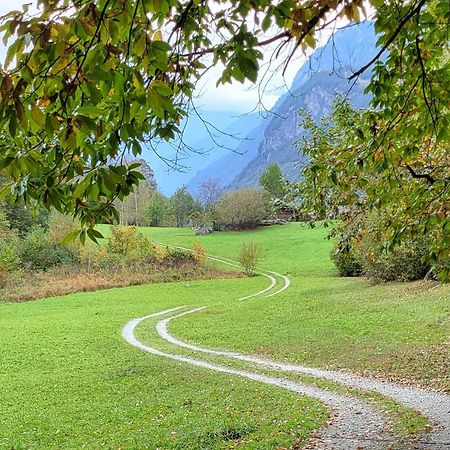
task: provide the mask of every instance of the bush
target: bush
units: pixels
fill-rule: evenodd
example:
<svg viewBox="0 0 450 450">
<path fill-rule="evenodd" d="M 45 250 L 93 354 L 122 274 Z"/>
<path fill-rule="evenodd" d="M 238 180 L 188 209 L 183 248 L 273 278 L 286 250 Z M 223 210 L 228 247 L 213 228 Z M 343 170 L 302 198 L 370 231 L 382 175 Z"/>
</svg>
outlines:
<svg viewBox="0 0 450 450">
<path fill-rule="evenodd" d="M 262 255 L 262 250 L 260 246 L 253 241 L 241 244 L 238 260 L 239 262 L 244 268 L 245 273 L 249 276 L 253 276 L 258 262 Z"/>
<path fill-rule="evenodd" d="M 17 236 L 10 234 L 6 239 L 4 238 L 0 240 L 0 270 L 3 271 L 10 272 L 17 269 L 19 267 L 20 263 L 19 240 Z"/>
<path fill-rule="evenodd" d="M 352 217 L 351 220 L 343 221 L 333 232 L 337 239 L 335 247 L 330 255 L 341 276 L 358 276 L 363 274 L 375 282 L 386 281 L 413 281 L 424 277 L 430 269 L 430 264 L 422 262 L 427 254 L 430 244 L 429 239 L 424 236 L 420 236 L 407 240 L 403 244 L 387 249 L 381 244 L 386 241 L 386 234 L 389 224 L 389 216 L 385 213 L 371 213 Z"/>
<path fill-rule="evenodd" d="M 217 206 L 217 214 L 218 222 L 221 228 L 238 230 L 255 228 L 260 225 L 263 220 L 267 220 L 273 216 L 273 210 L 268 195 L 262 191 L 257 189 L 243 189 L 234 191 L 227 193 L 222 197 Z"/>
<path fill-rule="evenodd" d="M 96 260 L 96 266 L 100 269 L 113 272 L 117 272 L 121 271 L 124 267 L 124 260 L 123 255 L 116 253 L 112 253 L 107 251 L 105 252 L 99 252 L 99 256 Z"/>
<path fill-rule="evenodd" d="M 343 221 L 334 229 L 332 233 L 336 238 L 336 243 L 330 255 L 338 271 L 340 276 L 350 277 L 359 276 L 361 275 L 363 270 L 361 265 L 358 247 L 365 229 L 365 217 L 357 218 L 353 217 L 351 220 Z"/>
<path fill-rule="evenodd" d="M 51 242 L 57 247 L 64 247 L 71 256 L 71 263 L 79 263 L 85 256 L 88 249 L 90 250 L 91 244 L 82 245 L 78 238 L 69 243 L 64 243 L 65 238 L 72 232 L 80 228 L 81 226 L 79 222 L 75 220 L 70 216 L 64 215 L 57 213 L 51 213 L 49 221 L 49 234 Z"/>
<path fill-rule="evenodd" d="M 168 254 L 166 259 L 168 259 L 172 261 L 173 262 L 177 262 L 189 260 L 193 260 L 194 259 L 192 254 L 191 251 L 178 248 L 170 248 L 172 249 L 168 249 Z"/>
<path fill-rule="evenodd" d="M 166 247 L 159 246 L 155 246 L 154 249 L 155 259 L 159 262 L 160 262 L 164 261 L 167 257 L 169 253 L 168 248 Z"/>
<path fill-rule="evenodd" d="M 49 235 L 43 228 L 38 228 L 27 234 L 21 242 L 19 248 L 19 253 L 22 266 L 35 270 L 41 270 L 45 271 L 49 268 L 61 263 L 68 263 L 72 262 L 72 255 L 69 250 L 59 245 L 55 245 L 51 240 Z"/>
<path fill-rule="evenodd" d="M 135 253 L 141 258 L 148 260 L 153 260 L 155 257 L 155 252 L 154 247 L 150 239 L 143 235 L 138 233 L 136 237 L 136 249 Z"/>
<path fill-rule="evenodd" d="M 204 263 L 207 257 L 206 252 L 204 248 L 199 241 L 194 241 L 192 251 L 192 256 L 194 260 L 200 263 Z"/>
<path fill-rule="evenodd" d="M 430 268 L 430 265 L 422 262 L 428 250 L 428 244 L 422 240 L 418 239 L 414 241 L 410 240 L 401 245 L 396 247 L 389 251 L 384 250 L 380 245 L 367 237 L 362 243 L 360 248 L 362 264 L 365 275 L 374 281 L 378 282 L 383 281 L 411 281 L 424 278 Z"/>
<path fill-rule="evenodd" d="M 363 270 L 359 258 L 355 254 L 353 249 L 350 244 L 337 244 L 331 253 L 331 258 L 335 265 L 338 270 L 340 276 L 347 277 L 351 277 L 360 276 Z"/>
<path fill-rule="evenodd" d="M 108 239 L 109 243 L 108 245 L 111 252 L 124 255 L 128 254 L 137 250 L 138 243 L 137 239 L 136 226 L 113 226 L 111 232 L 111 234 Z"/>
</svg>

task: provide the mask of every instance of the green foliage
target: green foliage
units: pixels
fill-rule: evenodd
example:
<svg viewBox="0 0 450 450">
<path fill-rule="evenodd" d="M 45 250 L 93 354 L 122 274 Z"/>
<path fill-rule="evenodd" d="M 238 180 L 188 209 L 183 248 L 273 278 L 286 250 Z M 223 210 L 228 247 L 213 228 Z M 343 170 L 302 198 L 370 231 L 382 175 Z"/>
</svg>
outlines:
<svg viewBox="0 0 450 450">
<path fill-rule="evenodd" d="M 320 124 L 316 124 L 310 115 L 306 115 L 303 124 L 309 131 L 309 136 L 299 143 L 302 152 L 308 156 L 310 162 L 301 172 L 302 180 L 298 188 L 302 211 L 321 219 L 329 217 L 345 217 L 356 212 L 375 211 L 385 218 L 384 232 L 380 236 L 383 246 L 390 252 L 404 243 L 422 239 L 427 236 L 428 248 L 424 257 L 433 265 L 443 267 L 442 263 L 450 258 L 450 225 L 447 200 L 450 180 L 450 168 L 445 141 L 437 139 L 436 131 L 424 125 L 432 122 L 432 117 L 417 116 L 415 110 L 420 107 L 417 92 L 413 104 L 407 103 L 413 111 L 409 114 L 415 118 L 414 127 L 422 127 L 420 136 L 414 133 L 410 136 L 399 124 L 394 131 L 390 129 L 388 116 L 380 109 L 363 111 L 354 110 L 347 101 L 336 101 L 332 115 L 323 119 Z M 441 270 L 441 278 L 450 279 L 450 273 Z M 440 127 L 447 110 L 435 126 Z M 410 122 L 409 115 L 404 115 L 405 124 Z"/>
<path fill-rule="evenodd" d="M 287 192 L 287 187 L 280 168 L 277 163 L 270 163 L 266 168 L 259 178 L 259 183 L 269 194 L 272 199 L 283 199 Z"/>
<path fill-rule="evenodd" d="M 12 234 L 5 238 L 0 239 L 0 271 L 10 272 L 17 269 L 19 267 L 20 263 L 19 242 L 19 238 Z"/>
<path fill-rule="evenodd" d="M 168 253 L 165 259 L 174 262 L 180 262 L 186 260 L 194 260 L 194 258 L 191 251 L 177 248 L 170 248 L 168 249 Z"/>
<path fill-rule="evenodd" d="M 177 227 L 187 226 L 191 222 L 193 221 L 192 216 L 196 213 L 200 213 L 202 210 L 201 206 L 192 196 L 187 190 L 186 186 L 182 186 L 176 190 L 174 194 L 169 199 L 171 211 L 174 217 L 175 223 Z"/>
<path fill-rule="evenodd" d="M 166 222 L 169 216 L 170 212 L 170 207 L 169 200 L 161 193 L 156 191 L 152 195 L 149 201 L 147 212 L 147 217 L 150 226 L 154 227 L 163 226 Z"/>
<path fill-rule="evenodd" d="M 4 239 L 15 233 L 12 229 L 11 231 L 10 223 L 7 218 L 5 213 L 1 208 L 0 210 L 0 239 Z"/>
<path fill-rule="evenodd" d="M 239 263 L 243 266 L 246 275 L 250 276 L 254 275 L 257 265 L 259 261 L 262 256 L 262 249 L 260 245 L 253 241 L 251 241 L 242 243 L 239 252 L 238 259 Z"/>
<path fill-rule="evenodd" d="M 79 227 L 79 223 L 71 217 L 66 215 L 59 214 L 59 213 L 54 212 L 50 215 L 49 222 L 49 232 L 51 241 L 56 244 L 60 245 L 64 244 L 64 242 L 69 234 L 80 228 Z M 76 243 L 72 243 L 69 245 L 79 245 Z"/>
<path fill-rule="evenodd" d="M 45 271 L 58 264 L 72 262 L 72 253 L 66 248 L 59 245 L 55 245 L 51 240 L 47 231 L 41 228 L 36 228 L 25 236 L 21 241 L 19 247 L 19 253 L 22 266 L 28 269 L 41 271 Z"/>
<path fill-rule="evenodd" d="M 346 277 L 352 277 L 361 275 L 363 271 L 360 260 L 355 254 L 355 249 L 347 243 L 339 242 L 331 252 L 331 258 L 336 266 L 340 275 Z"/>
<path fill-rule="evenodd" d="M 388 252 L 380 247 L 376 242 L 363 242 L 361 250 L 361 262 L 365 275 L 376 282 L 383 281 L 412 281 L 424 278 L 427 273 L 430 269 L 430 265 L 423 262 L 427 252 L 427 243 L 423 241 L 406 241 L 392 251 Z"/>
<path fill-rule="evenodd" d="M 429 251 L 430 236 L 417 237 L 403 242 L 393 248 L 387 248 L 382 244 L 385 240 L 384 236 L 389 232 L 386 224 L 389 223 L 389 215 L 373 213 L 368 215 L 360 212 L 343 221 L 331 232 L 336 238 L 336 244 L 330 255 L 341 276 L 358 276 L 363 274 L 375 282 L 386 281 L 411 281 L 424 278 L 432 266 L 427 260 L 427 255 Z"/>
<path fill-rule="evenodd" d="M 96 261 L 96 265 L 99 269 L 113 273 L 122 271 L 125 267 L 130 268 L 126 265 L 131 261 L 125 261 L 125 256 L 118 253 L 106 252 L 100 256 Z"/>
<path fill-rule="evenodd" d="M 1 207 L 5 214 L 11 229 L 16 230 L 20 236 L 24 236 L 36 227 L 41 227 L 47 230 L 49 223 L 49 212 L 41 208 L 34 211 L 32 207 L 28 207 L 18 204 L 14 204 L 4 203 Z"/>
<path fill-rule="evenodd" d="M 256 228 L 262 221 L 271 217 L 273 213 L 268 196 L 261 190 L 249 188 L 227 192 L 218 203 L 216 212 L 217 212 L 218 221 L 222 227 L 236 230 Z"/>
</svg>

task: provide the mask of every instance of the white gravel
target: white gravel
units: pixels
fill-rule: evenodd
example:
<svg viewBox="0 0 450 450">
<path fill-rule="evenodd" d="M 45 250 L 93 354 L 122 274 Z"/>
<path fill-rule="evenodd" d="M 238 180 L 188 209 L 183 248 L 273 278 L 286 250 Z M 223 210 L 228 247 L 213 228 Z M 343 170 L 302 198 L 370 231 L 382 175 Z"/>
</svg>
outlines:
<svg viewBox="0 0 450 450">
<path fill-rule="evenodd" d="M 259 357 L 235 352 L 214 350 L 190 344 L 175 338 L 168 332 L 167 325 L 173 319 L 202 310 L 204 307 L 186 311 L 158 322 L 155 328 L 161 337 L 174 345 L 194 351 L 226 357 L 251 363 L 266 367 L 277 371 L 304 374 L 333 381 L 349 387 L 367 391 L 374 391 L 391 398 L 402 405 L 413 408 L 436 423 L 434 429 L 422 440 L 423 448 L 427 448 L 426 444 L 430 444 L 431 448 L 450 448 L 450 396 L 442 393 L 431 392 L 426 390 L 401 386 L 390 382 L 364 377 L 350 373 L 333 371 L 269 360 Z"/>
</svg>

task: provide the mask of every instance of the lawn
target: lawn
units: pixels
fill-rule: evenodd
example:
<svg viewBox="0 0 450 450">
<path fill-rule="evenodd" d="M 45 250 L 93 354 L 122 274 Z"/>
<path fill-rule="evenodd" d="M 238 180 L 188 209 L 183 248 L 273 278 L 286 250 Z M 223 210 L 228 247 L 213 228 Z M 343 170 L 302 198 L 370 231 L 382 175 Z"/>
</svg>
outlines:
<svg viewBox="0 0 450 450">
<path fill-rule="evenodd" d="M 121 329 L 128 320 L 179 305 L 208 306 L 204 311 L 178 319 L 169 326 L 175 336 L 206 346 L 266 355 L 274 358 L 323 367 L 344 368 L 444 390 L 448 388 L 448 351 L 450 287 L 426 283 L 371 285 L 363 280 L 337 278 L 329 258 L 330 242 L 324 238 L 328 231 L 321 228 L 312 230 L 297 223 L 245 233 L 225 232 L 195 238 L 191 229 L 142 229 L 153 241 L 190 246 L 197 238 L 211 254 L 235 258 L 242 242 L 253 239 L 266 250 L 260 266 L 288 275 L 292 282 L 291 287 L 278 296 L 267 298 L 257 297 L 241 302 L 236 298 L 264 288 L 268 280 L 260 277 L 147 285 L 72 295 L 18 304 L 0 304 L 0 448 L 29 449 L 47 448 L 200 449 L 239 448 L 254 449 L 292 448 L 328 419 L 326 409 L 316 401 L 271 387 L 152 356 L 129 346 L 120 336 Z M 152 320 L 139 326 L 138 337 L 163 350 L 179 351 L 157 339 Z"/>
<path fill-rule="evenodd" d="M 262 354 L 279 359 L 322 367 L 344 368 L 450 392 L 450 286 L 427 282 L 372 284 L 364 279 L 338 278 L 329 256 L 332 243 L 325 238 L 329 230 L 322 227 L 312 229 L 304 225 L 294 223 L 280 227 L 270 227 L 247 233 L 229 232 L 195 237 L 190 229 L 143 229 L 144 233 L 156 241 L 189 245 L 198 239 L 211 254 L 236 258 L 243 241 L 254 240 L 263 247 L 265 255 L 259 266 L 283 273 L 292 280 L 291 287 L 277 297 L 252 299 L 244 302 L 215 305 L 213 314 L 208 310 L 176 320 L 171 327 L 174 334 L 199 344 Z M 202 305 L 202 301 L 196 300 L 193 305 Z"/>
</svg>

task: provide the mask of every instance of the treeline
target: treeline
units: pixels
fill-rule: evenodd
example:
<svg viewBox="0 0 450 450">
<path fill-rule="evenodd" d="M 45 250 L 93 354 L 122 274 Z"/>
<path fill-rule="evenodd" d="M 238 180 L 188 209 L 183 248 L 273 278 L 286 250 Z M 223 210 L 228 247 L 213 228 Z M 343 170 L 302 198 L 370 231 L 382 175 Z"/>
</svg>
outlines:
<svg viewBox="0 0 450 450">
<path fill-rule="evenodd" d="M 203 225 L 208 225 L 217 230 L 222 229 L 245 229 L 254 228 L 266 221 L 273 219 L 276 211 L 275 194 L 271 189 L 275 184 L 272 178 L 266 187 L 241 189 L 226 192 L 218 180 L 206 180 L 199 188 L 197 200 L 190 194 L 185 186 L 179 187 L 172 196 L 166 196 L 157 190 L 155 180 L 146 176 L 147 181 L 141 183 L 125 201 L 116 203 L 120 218 L 120 224 L 127 225 L 162 227 L 197 227 Z M 281 179 L 281 172 L 277 175 Z"/>
</svg>

